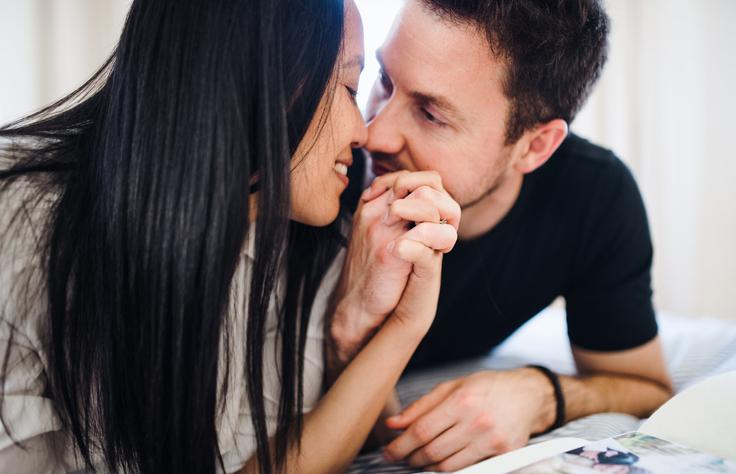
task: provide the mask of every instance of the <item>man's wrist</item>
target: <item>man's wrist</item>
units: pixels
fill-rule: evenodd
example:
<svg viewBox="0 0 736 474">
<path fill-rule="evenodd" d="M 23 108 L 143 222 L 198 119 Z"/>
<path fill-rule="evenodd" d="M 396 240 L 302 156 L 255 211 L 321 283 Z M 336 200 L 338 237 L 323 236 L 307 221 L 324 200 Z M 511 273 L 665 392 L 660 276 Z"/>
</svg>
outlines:
<svg viewBox="0 0 736 474">
<path fill-rule="evenodd" d="M 557 417 L 557 405 L 558 403 L 554 387 L 547 376 L 543 372 L 536 368 L 530 367 L 526 367 L 520 370 L 525 371 L 534 382 L 534 393 L 538 395 L 537 414 L 532 426 L 532 432 L 529 434 L 538 434 L 547 432 L 555 424 Z"/>
</svg>

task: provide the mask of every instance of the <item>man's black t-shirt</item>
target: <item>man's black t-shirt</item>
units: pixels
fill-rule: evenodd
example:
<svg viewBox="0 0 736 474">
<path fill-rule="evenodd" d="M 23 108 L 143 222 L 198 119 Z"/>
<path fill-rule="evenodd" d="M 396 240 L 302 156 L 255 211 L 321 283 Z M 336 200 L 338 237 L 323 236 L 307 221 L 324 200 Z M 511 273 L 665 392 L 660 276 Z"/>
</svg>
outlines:
<svg viewBox="0 0 736 474">
<path fill-rule="evenodd" d="M 409 367 L 415 369 L 487 353 L 561 295 L 566 301 L 568 332 L 571 342 L 580 348 L 601 351 L 617 351 L 636 347 L 655 338 L 657 330 L 651 299 L 650 271 L 653 253 L 645 209 L 635 181 L 628 169 L 614 154 L 572 134 L 544 166 L 525 177 L 519 198 L 505 218 L 488 233 L 474 240 L 458 242 L 454 250 L 444 257 L 442 283 L 437 316 L 428 334 L 419 347 Z"/>
</svg>

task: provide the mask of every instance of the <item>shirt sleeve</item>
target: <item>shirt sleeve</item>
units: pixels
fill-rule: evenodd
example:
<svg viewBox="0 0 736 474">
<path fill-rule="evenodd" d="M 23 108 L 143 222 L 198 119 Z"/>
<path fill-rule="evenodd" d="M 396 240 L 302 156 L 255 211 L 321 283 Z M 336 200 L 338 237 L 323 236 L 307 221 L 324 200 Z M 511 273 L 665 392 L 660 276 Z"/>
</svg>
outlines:
<svg viewBox="0 0 736 474">
<path fill-rule="evenodd" d="M 275 326 L 268 329 L 264 346 L 264 376 L 263 393 L 267 432 L 269 437 L 275 434 L 278 422 L 278 415 L 280 388 L 280 371 L 279 367 L 280 357 L 276 354 L 280 347 L 279 337 Z M 321 321 L 310 321 L 305 349 L 304 374 L 304 404 L 303 409 L 305 413 L 311 411 L 319 400 L 322 377 L 324 369 L 322 356 L 323 348 L 323 337 L 321 331 Z M 237 472 L 254 455 L 257 445 L 255 430 L 252 421 L 252 411 L 245 388 L 242 392 L 237 425 L 234 435 L 234 449 L 223 454 L 224 464 L 227 472 Z"/>
<path fill-rule="evenodd" d="M 657 326 L 652 302 L 651 271 L 653 252 L 647 216 L 641 195 L 632 174 L 617 158 L 611 156 L 612 164 L 602 170 L 592 184 L 593 196 L 587 207 L 587 215 L 580 216 L 584 225 L 580 228 L 579 244 L 572 266 L 573 270 L 570 285 L 565 294 L 569 337 L 573 344 L 584 349 L 600 351 L 619 351 L 638 347 L 657 336 Z"/>
<path fill-rule="evenodd" d="M 39 319 L 44 313 L 42 275 L 39 255 L 35 252 L 38 236 L 43 234 L 43 219 L 46 214 L 45 201 L 32 200 L 34 188 L 20 181 L 4 191 L 2 209 L 0 213 L 0 228 L 5 230 L 5 238 L 0 243 L 0 356 L 3 366 L 0 373 L 3 395 L 1 406 L 2 420 L 0 424 L 0 472 L 27 473 L 67 472 L 64 448 L 66 439 L 52 401 L 47 394 L 46 357 L 39 333 Z M 30 199 L 39 204 L 32 208 L 21 207 Z"/>
<path fill-rule="evenodd" d="M 0 346 L 8 351 L 4 381 L 4 396 L 2 410 L 4 424 L 0 424 L 0 471 L 19 473 L 62 472 L 61 462 L 54 448 L 56 439 L 61 437 L 61 426 L 51 400 L 44 395 L 46 385 L 44 365 L 37 349 L 30 340 L 18 331 L 13 329 L 7 321 L 2 321 L 0 332 Z"/>
<path fill-rule="evenodd" d="M 344 248 L 339 253 L 324 276 L 314 301 L 307 331 L 304 360 L 303 401 L 303 412 L 306 413 L 315 408 L 322 394 L 322 384 L 324 373 L 324 334 L 325 322 L 328 318 L 329 299 L 337 284 L 345 257 Z M 271 309 L 266 326 L 266 338 L 264 342 L 264 378 L 263 391 L 267 433 L 269 437 L 275 434 L 278 421 L 278 407 L 280 391 L 280 343 L 277 326 L 276 312 Z M 226 472 L 235 472 L 241 469 L 254 454 L 257 446 L 255 430 L 252 423 L 252 412 L 244 383 L 238 410 L 236 427 L 233 434 L 234 439 L 233 448 L 222 454 Z"/>
</svg>

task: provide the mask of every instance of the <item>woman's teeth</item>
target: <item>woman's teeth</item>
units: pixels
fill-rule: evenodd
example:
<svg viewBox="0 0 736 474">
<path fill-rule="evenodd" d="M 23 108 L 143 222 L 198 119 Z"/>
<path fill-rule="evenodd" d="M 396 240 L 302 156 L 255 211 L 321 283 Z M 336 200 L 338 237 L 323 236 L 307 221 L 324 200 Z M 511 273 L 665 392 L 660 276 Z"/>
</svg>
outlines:
<svg viewBox="0 0 736 474">
<path fill-rule="evenodd" d="M 343 163 L 336 163 L 334 167 L 335 171 L 342 175 L 347 176 L 348 172 L 348 166 Z"/>
</svg>

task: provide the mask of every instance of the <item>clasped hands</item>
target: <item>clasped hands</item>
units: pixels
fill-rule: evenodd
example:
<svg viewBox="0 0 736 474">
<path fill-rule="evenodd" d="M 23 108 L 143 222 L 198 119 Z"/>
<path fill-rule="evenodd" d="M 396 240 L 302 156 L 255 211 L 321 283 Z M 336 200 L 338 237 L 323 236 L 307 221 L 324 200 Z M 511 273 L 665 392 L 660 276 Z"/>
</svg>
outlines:
<svg viewBox="0 0 736 474">
<path fill-rule="evenodd" d="M 435 172 L 409 172 L 403 171 L 378 177 L 363 194 L 353 219 L 352 232 L 345 263 L 336 293 L 337 302 L 330 326 L 330 335 L 336 357 L 343 364 L 349 362 L 389 316 L 427 331 L 437 309 L 429 306 L 438 296 L 442 254 L 449 252 L 455 244 L 460 220 L 460 207 L 444 189 L 440 176 Z M 417 285 L 431 294 L 415 294 L 411 291 L 406 292 L 410 278 L 437 280 L 437 285 Z M 431 266 L 412 265 L 424 254 L 430 254 Z"/>
<path fill-rule="evenodd" d="M 432 321 L 413 321 L 411 308 L 422 304 L 423 295 L 404 294 L 409 279 L 417 269 L 411 264 L 421 252 L 433 252 L 440 257 L 434 271 L 441 272 L 441 254 L 449 252 L 456 243 L 461 209 L 444 189 L 440 176 L 434 172 L 409 172 L 403 171 L 378 177 L 363 194 L 353 220 L 352 233 L 344 267 L 336 293 L 336 304 L 329 330 L 334 355 L 340 363 L 347 364 L 389 317 L 406 318 L 408 323 L 424 325 L 427 331 Z M 384 455 L 390 461 L 404 461 L 413 466 L 438 471 L 457 470 L 492 456 L 524 446 L 532 433 L 543 432 L 554 421 L 554 396 L 547 380 L 534 369 L 520 369 L 504 372 L 481 372 L 444 383 L 408 407 L 400 414 L 386 419 L 386 425 L 391 429 L 403 432 L 385 448 Z"/>
</svg>

